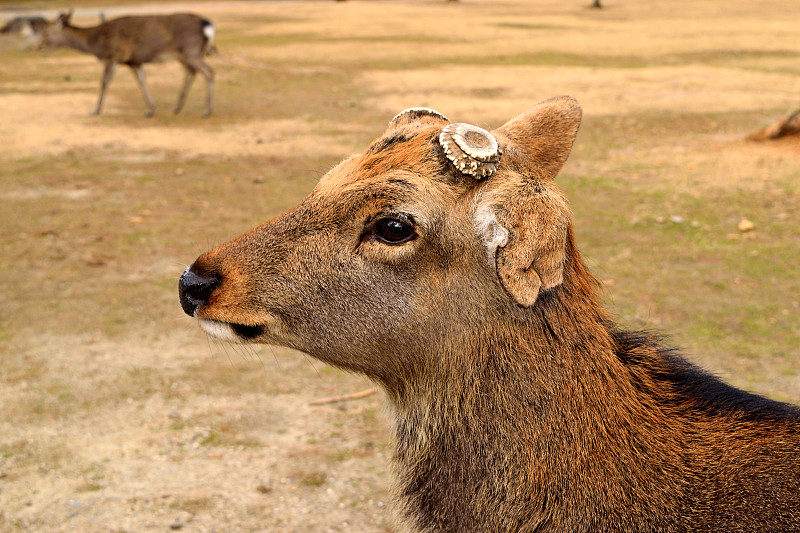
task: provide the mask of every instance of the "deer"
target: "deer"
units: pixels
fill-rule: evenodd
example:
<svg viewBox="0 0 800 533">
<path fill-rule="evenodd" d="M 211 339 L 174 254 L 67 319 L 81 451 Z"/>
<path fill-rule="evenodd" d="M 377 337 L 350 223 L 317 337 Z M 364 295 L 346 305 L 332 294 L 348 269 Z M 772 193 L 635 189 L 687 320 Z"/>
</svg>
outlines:
<svg viewBox="0 0 800 533">
<path fill-rule="evenodd" d="M 207 82 L 207 92 L 204 118 L 211 116 L 213 105 L 214 72 L 204 60 L 205 56 L 213 52 L 216 29 L 213 23 L 207 19 L 188 13 L 164 15 L 128 16 L 112 19 L 92 27 L 78 27 L 71 24 L 72 11 L 60 14 L 54 21 L 48 23 L 42 31 L 42 48 L 67 47 L 95 55 L 104 65 L 99 95 L 96 107 L 91 115 L 95 116 L 101 113 L 106 90 L 114 75 L 117 65 L 128 65 L 135 76 L 147 106 L 146 117 L 153 117 L 155 107 L 146 85 L 146 77 L 143 65 L 175 57 L 185 69 L 185 78 L 173 113 L 178 114 L 183 108 L 185 100 L 196 74 L 200 72 Z"/>
<path fill-rule="evenodd" d="M 46 18 L 39 16 L 20 16 L 10 19 L 0 30 L 0 34 L 18 34 L 24 37 L 38 36 L 47 24 Z"/>
<path fill-rule="evenodd" d="M 542 101 L 490 132 L 473 124 L 453 122 L 433 109 L 412 108 L 398 114 L 364 152 L 347 158 L 324 175 L 305 199 L 285 213 L 199 256 L 178 279 L 180 305 L 212 338 L 241 343 L 266 343 L 294 348 L 330 365 L 367 376 L 383 390 L 391 412 L 396 515 L 401 530 L 418 533 L 475 532 L 800 532 L 800 408 L 738 389 L 690 362 L 656 332 L 623 329 L 602 303 L 602 285 L 587 267 L 576 244 L 573 216 L 555 179 L 570 154 L 583 115 L 576 99 L 563 96 Z"/>
</svg>

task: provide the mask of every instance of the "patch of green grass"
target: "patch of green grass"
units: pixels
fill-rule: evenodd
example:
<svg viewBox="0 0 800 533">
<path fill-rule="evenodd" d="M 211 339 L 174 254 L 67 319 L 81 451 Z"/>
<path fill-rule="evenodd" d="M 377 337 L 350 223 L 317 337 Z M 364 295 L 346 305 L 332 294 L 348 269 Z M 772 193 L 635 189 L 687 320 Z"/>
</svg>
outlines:
<svg viewBox="0 0 800 533">
<path fill-rule="evenodd" d="M 209 393 L 217 395 L 237 395 L 254 392 L 267 393 L 276 393 L 279 386 L 267 375 L 264 365 L 259 359 L 264 356 L 255 353 L 255 349 L 248 347 L 239 347 L 240 351 L 226 357 L 208 358 L 188 367 L 182 375 L 179 381 L 191 384 L 195 387 Z M 237 348 L 231 347 L 231 351 L 235 352 Z"/>
<path fill-rule="evenodd" d="M 94 482 L 87 482 L 81 484 L 77 486 L 75 490 L 79 493 L 86 492 L 97 492 L 103 489 L 103 487 L 101 484 Z"/>
<path fill-rule="evenodd" d="M 519 23 L 510 23 L 506 22 L 497 24 L 497 27 L 502 28 L 515 29 L 528 31 L 537 30 L 562 30 L 569 29 L 568 27 L 555 25 L 545 24 Z"/>
<path fill-rule="evenodd" d="M 209 509 L 213 507 L 213 500 L 211 497 L 203 496 L 204 497 L 186 498 L 178 498 L 170 502 L 169 507 L 171 509 L 184 511 L 193 515 Z"/>
<path fill-rule="evenodd" d="M 0 454 L 8 470 L 21 474 L 31 468 L 35 467 L 43 471 L 61 468 L 62 463 L 69 462 L 71 453 L 62 443 L 43 441 L 36 441 L 25 439 L 19 439 L 0 443 Z"/>
<path fill-rule="evenodd" d="M 726 49 L 724 50 L 716 50 L 700 51 L 677 54 L 666 54 L 660 57 L 660 61 L 665 65 L 676 64 L 701 64 L 725 66 L 739 66 L 755 60 L 780 59 L 795 59 L 800 58 L 800 52 L 793 50 L 745 49 Z"/>
<path fill-rule="evenodd" d="M 215 105 L 217 110 L 211 120 L 215 124 L 237 123 L 244 117 L 268 117 L 272 119 L 303 117 L 323 117 L 332 121 L 341 120 L 350 122 L 355 115 L 373 112 L 364 106 L 365 89 L 355 84 L 356 72 L 349 69 L 334 69 L 327 65 L 319 69 L 297 69 L 299 61 L 293 61 L 291 65 L 279 68 L 236 66 L 229 67 L 229 77 L 218 82 L 219 92 L 227 94 L 226 98 L 219 98 Z M 191 128 L 193 123 L 189 121 L 186 126 Z M 326 88 L 321 92 L 320 87 Z"/>
<path fill-rule="evenodd" d="M 354 450 L 349 448 L 340 448 L 342 449 L 337 449 L 329 453 L 325 456 L 326 462 L 335 463 L 346 461 L 354 456 Z"/>
<path fill-rule="evenodd" d="M 21 382 L 36 381 L 47 373 L 47 365 L 43 359 L 31 357 L 23 357 L 21 358 L 0 358 L 0 374 L 5 385 L 12 385 Z M 1 341 L 6 339 L 0 338 Z"/>
<path fill-rule="evenodd" d="M 252 46 L 256 46 L 266 48 L 300 44 L 309 45 L 319 44 L 317 45 L 344 43 L 430 43 L 430 37 L 425 35 L 415 35 L 411 34 L 395 35 L 380 34 L 342 37 L 326 35 L 321 33 L 299 32 L 280 33 L 259 31 L 243 33 L 220 39 L 220 48 L 235 51 Z M 437 44 L 449 42 L 458 42 L 454 39 L 445 37 L 437 38 Z M 275 21 L 265 19 L 264 23 L 274 23 Z M 309 61 L 304 64 L 313 64 Z"/>
<path fill-rule="evenodd" d="M 326 472 L 316 471 L 309 472 L 303 473 L 300 477 L 299 481 L 302 486 L 314 488 L 324 485 L 327 480 L 327 476 Z"/>
<path fill-rule="evenodd" d="M 697 53 L 653 55 L 617 55 L 563 52 L 556 50 L 538 50 L 523 52 L 512 52 L 483 56 L 470 55 L 466 56 L 446 56 L 394 58 L 382 58 L 378 60 L 367 60 L 356 58 L 335 58 L 335 63 L 342 67 L 369 69 L 396 70 L 430 68 L 442 65 L 482 65 L 496 67 L 531 66 L 572 67 L 584 67 L 602 69 L 635 69 L 700 64 L 731 67 L 745 66 L 752 69 L 760 69 L 752 61 L 759 60 L 792 58 L 800 55 L 794 51 L 743 50 L 722 50 Z"/>
<path fill-rule="evenodd" d="M 490 55 L 432 55 L 428 57 L 413 56 L 393 58 L 367 59 L 356 57 L 339 57 L 332 59 L 331 63 L 343 68 L 397 70 L 431 68 L 442 65 L 482 65 L 495 67 L 524 66 L 583 67 L 602 69 L 638 69 L 700 64 L 716 66 L 744 68 L 755 70 L 775 71 L 775 67 L 768 66 L 769 60 L 777 59 L 782 60 L 800 57 L 800 53 L 789 50 L 740 50 L 732 49 L 699 52 L 658 54 L 654 55 L 620 55 L 566 52 L 555 50 L 510 51 L 506 53 Z M 382 42 L 375 38 L 362 38 L 364 42 Z M 786 67 L 783 70 L 793 74 L 798 72 Z M 309 65 L 316 64 L 312 61 L 305 61 Z"/>
<path fill-rule="evenodd" d="M 241 435 L 231 425 L 225 424 L 219 424 L 216 428 L 209 431 L 207 435 L 199 441 L 200 446 L 217 447 L 232 447 L 255 448 L 261 447 L 264 444 L 258 439 Z"/>
<path fill-rule="evenodd" d="M 6 407 L 6 415 L 9 420 L 26 423 L 63 418 L 81 412 L 102 409 L 126 400 L 138 400 L 163 391 L 166 388 L 164 374 L 153 369 L 132 367 L 122 375 L 110 381 L 97 382 L 89 389 L 75 376 L 57 376 L 44 374 L 29 378 L 33 386 L 28 387 L 18 394 Z"/>
</svg>

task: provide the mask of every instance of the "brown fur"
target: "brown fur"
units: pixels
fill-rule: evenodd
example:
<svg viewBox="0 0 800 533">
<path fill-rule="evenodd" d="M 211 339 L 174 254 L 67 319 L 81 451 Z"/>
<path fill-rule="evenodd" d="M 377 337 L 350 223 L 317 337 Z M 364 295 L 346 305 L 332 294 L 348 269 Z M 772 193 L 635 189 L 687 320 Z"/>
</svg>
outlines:
<svg viewBox="0 0 800 533">
<path fill-rule="evenodd" d="M 7 22 L 0 30 L 0 34 L 19 34 L 25 36 L 40 34 L 47 25 L 47 20 L 40 16 L 19 16 L 21 17 L 16 17 Z"/>
<path fill-rule="evenodd" d="M 553 180 L 568 156 L 580 121 L 580 106 L 564 96 L 543 102 L 493 132 L 504 151 L 497 174 L 481 182 L 459 173 L 445 158 L 436 136 L 448 122 L 431 115 L 398 119 L 364 154 L 347 159 L 329 172 L 300 205 L 274 220 L 199 257 L 180 280 L 183 308 L 213 334 L 238 341 L 276 343 L 299 349 L 333 365 L 366 374 L 384 387 L 394 412 L 395 460 L 401 516 L 410 532 L 617 532 L 800 531 L 800 410 L 734 389 L 691 365 L 648 333 L 620 331 L 602 306 L 597 281 L 586 268 L 575 244 L 570 213 Z M 417 237 L 397 245 L 376 238 L 376 222 L 386 217 L 413 221 Z M 493 239 L 506 230 L 504 243 Z"/>
<path fill-rule="evenodd" d="M 214 28 L 211 22 L 196 15 L 184 13 L 169 15 L 131 16 L 117 18 L 93 27 L 82 28 L 71 25 L 71 12 L 60 15 L 55 21 L 47 24 L 42 33 L 42 47 L 65 46 L 94 55 L 104 63 L 104 71 L 97 105 L 93 115 L 101 112 L 106 89 L 112 78 L 117 64 L 127 65 L 134 71 L 148 108 L 147 117 L 154 113 L 154 105 L 146 87 L 143 64 L 175 58 L 183 65 L 186 75 L 174 112 L 178 113 L 182 108 L 194 77 L 198 71 L 204 76 L 207 82 L 206 117 L 212 113 L 213 71 L 202 59 L 213 48 L 213 41 L 203 32 Z"/>
</svg>

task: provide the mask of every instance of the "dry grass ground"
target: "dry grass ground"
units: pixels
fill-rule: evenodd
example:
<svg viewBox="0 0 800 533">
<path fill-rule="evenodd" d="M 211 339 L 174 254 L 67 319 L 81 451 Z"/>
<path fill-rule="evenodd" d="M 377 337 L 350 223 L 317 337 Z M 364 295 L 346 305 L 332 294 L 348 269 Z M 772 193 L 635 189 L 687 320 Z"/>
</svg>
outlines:
<svg viewBox="0 0 800 533">
<path fill-rule="evenodd" d="M 295 205 L 328 167 L 381 133 L 389 118 L 407 106 L 428 105 L 459 121 L 494 127 L 537 101 L 558 94 L 573 94 L 584 104 L 585 118 L 572 158 L 559 179 L 574 208 L 579 244 L 595 271 L 607 282 L 609 304 L 626 325 L 664 330 L 698 362 L 736 385 L 783 400 L 800 402 L 800 140 L 748 144 L 743 137 L 800 105 L 800 50 L 796 22 L 800 7 L 792 0 L 731 3 L 723 0 L 611 1 L 604 10 L 587 9 L 588 0 L 426 2 L 209 2 L 190 5 L 217 22 L 219 55 L 209 59 L 218 76 L 216 115 L 201 121 L 203 83 L 197 84 L 182 115 L 169 114 L 182 78 L 177 64 L 147 67 L 158 114 L 149 120 L 132 76 L 121 69 L 109 90 L 104 115 L 91 118 L 101 68 L 92 57 L 65 50 L 41 53 L 21 50 L 17 39 L 0 41 L 0 530 L 56 532 L 233 531 L 296 532 L 390 532 L 388 422 L 379 394 L 350 403 L 308 406 L 311 399 L 364 389 L 368 383 L 281 348 L 240 348 L 210 343 L 178 307 L 177 276 L 199 253 Z M 99 1 L 77 6 L 77 22 L 95 23 Z M 155 8 L 127 1 L 107 14 Z M 0 19 L 16 15 L 11 2 L 0 2 Z M 66 2 L 29 3 L 46 9 L 67 8 Z M 744 217 L 755 225 L 749 232 L 736 228 Z"/>
</svg>

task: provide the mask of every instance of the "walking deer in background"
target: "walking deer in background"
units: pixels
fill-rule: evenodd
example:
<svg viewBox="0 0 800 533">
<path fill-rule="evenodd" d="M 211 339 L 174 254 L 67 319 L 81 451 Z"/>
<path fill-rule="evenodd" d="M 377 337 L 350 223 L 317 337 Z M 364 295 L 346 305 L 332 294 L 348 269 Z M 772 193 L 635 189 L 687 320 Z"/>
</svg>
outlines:
<svg viewBox="0 0 800 533">
<path fill-rule="evenodd" d="M 212 113 L 213 103 L 214 72 L 203 59 L 213 48 L 216 29 L 212 22 L 196 15 L 186 13 L 167 15 L 129 16 L 112 19 L 97 26 L 84 28 L 73 26 L 70 21 L 72 12 L 61 14 L 43 30 L 42 47 L 58 47 L 65 46 L 93 54 L 105 64 L 97 106 L 91 115 L 98 115 L 101 111 L 106 90 L 114 74 L 117 64 L 129 65 L 135 75 L 147 105 L 146 117 L 154 114 L 154 104 L 146 86 L 146 79 L 142 64 L 175 58 L 184 66 L 186 76 L 173 113 L 179 113 L 183 107 L 188 92 L 197 72 L 201 72 L 207 83 L 206 109 L 203 116 L 207 117 Z"/>
<path fill-rule="evenodd" d="M 399 510 L 408 532 L 800 532 L 800 409 L 733 388 L 688 362 L 651 333 L 621 330 L 601 304 L 599 283 L 586 267 L 575 243 L 570 210 L 554 179 L 570 153 L 583 112 L 574 98 L 560 97 L 540 103 L 490 133 L 470 124 L 452 123 L 438 112 L 419 107 L 402 112 L 364 153 L 346 159 L 324 176 L 306 199 L 286 213 L 200 256 L 179 279 L 181 307 L 214 337 L 239 342 L 273 343 L 301 350 L 329 364 L 366 375 L 382 386 L 392 407 Z"/>
</svg>

